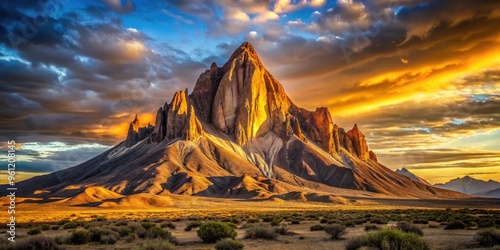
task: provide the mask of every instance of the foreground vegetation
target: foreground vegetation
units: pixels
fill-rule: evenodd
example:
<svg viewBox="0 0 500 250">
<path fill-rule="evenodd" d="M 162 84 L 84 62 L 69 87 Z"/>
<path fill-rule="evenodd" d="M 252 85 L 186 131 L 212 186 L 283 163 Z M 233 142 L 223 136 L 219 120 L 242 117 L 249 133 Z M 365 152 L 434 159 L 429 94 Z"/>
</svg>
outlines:
<svg viewBox="0 0 500 250">
<path fill-rule="evenodd" d="M 50 223 L 26 223 L 18 225 L 18 237 L 14 245 L 6 241 L 6 231 L 1 231 L 0 249 L 72 249 L 76 248 L 91 249 L 98 248 L 105 249 L 114 245 L 118 245 L 135 249 L 158 249 L 195 248 L 203 245 L 217 249 L 243 249 L 247 243 L 257 240 L 282 244 L 296 240 L 300 242 L 313 237 L 319 238 L 325 246 L 336 244 L 348 250 L 365 247 L 373 249 L 409 249 L 424 250 L 434 248 L 432 235 L 427 235 L 426 231 L 433 230 L 431 234 L 441 234 L 452 235 L 457 230 L 470 232 L 474 237 L 458 247 L 465 248 L 488 247 L 500 247 L 500 216 L 497 210 L 469 209 L 440 209 L 428 210 L 406 209 L 386 210 L 358 210 L 257 213 L 248 212 L 213 216 L 198 216 L 178 217 L 157 215 L 145 218 L 111 220 L 101 216 L 95 216 L 89 220 L 79 218 L 76 214 L 66 219 Z M 292 249 L 294 245 L 286 247 Z"/>
</svg>

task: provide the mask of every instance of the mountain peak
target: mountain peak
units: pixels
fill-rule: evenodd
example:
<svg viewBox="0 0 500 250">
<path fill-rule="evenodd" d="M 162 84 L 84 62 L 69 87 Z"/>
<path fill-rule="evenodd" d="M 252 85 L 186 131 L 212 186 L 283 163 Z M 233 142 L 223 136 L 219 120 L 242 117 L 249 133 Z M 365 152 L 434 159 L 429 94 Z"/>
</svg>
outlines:
<svg viewBox="0 0 500 250">
<path fill-rule="evenodd" d="M 248 42 L 244 42 L 233 52 L 229 60 L 228 59 L 228 63 L 232 63 L 234 59 L 239 58 L 243 59 L 244 60 L 249 60 L 259 64 L 260 65 L 262 65 L 258 56 L 257 53 L 252 45 Z"/>
</svg>

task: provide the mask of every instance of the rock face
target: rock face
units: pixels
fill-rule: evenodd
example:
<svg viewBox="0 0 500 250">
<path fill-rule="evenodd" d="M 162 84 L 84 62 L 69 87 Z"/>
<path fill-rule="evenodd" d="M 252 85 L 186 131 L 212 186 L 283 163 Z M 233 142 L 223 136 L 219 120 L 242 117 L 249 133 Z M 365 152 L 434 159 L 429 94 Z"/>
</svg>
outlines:
<svg viewBox="0 0 500 250">
<path fill-rule="evenodd" d="M 130 147 L 142 140 L 149 137 L 153 131 L 154 127 L 150 124 L 147 125 L 149 126 L 143 127 L 139 127 L 140 125 L 138 118 L 138 115 L 136 115 L 134 120 L 130 123 L 127 135 L 125 142 L 126 147 Z"/>
<path fill-rule="evenodd" d="M 368 148 L 365 137 L 358 128 L 356 124 L 352 127 L 354 128 L 347 132 L 347 136 L 351 141 L 353 146 L 354 152 L 358 157 L 360 159 L 364 161 L 370 159 Z M 376 158 L 374 154 L 372 155 Z"/>
<path fill-rule="evenodd" d="M 358 192 L 377 192 L 395 196 L 416 197 L 449 197 L 455 193 L 427 186 L 404 177 L 378 163 L 375 153 L 369 151 L 365 137 L 355 124 L 348 132 L 335 124 L 328 109 L 324 107 L 311 111 L 296 106 L 286 94 L 283 87 L 263 66 L 250 43 L 243 43 L 222 67 L 212 64 L 210 68 L 201 74 L 191 94 L 186 90 L 176 92 L 171 100 L 157 110 L 155 126 L 140 127 L 138 117 L 131 122 L 126 140 L 98 156 L 78 166 L 48 175 L 33 178 L 20 185 L 19 193 L 32 195 L 35 190 L 44 190 L 56 196 L 66 192 L 66 187 L 78 185 L 82 186 L 99 185 L 121 195 L 137 195 L 141 193 L 160 195 L 178 194 L 217 197 L 270 197 L 298 192 L 306 194 L 315 189 L 319 192 L 339 192 L 331 187 L 362 190 Z"/>
<path fill-rule="evenodd" d="M 166 103 L 163 108 L 158 109 L 155 123 L 155 127 L 150 138 L 150 142 L 160 142 L 164 140 L 170 140 L 178 138 L 186 140 L 194 140 L 203 134 L 202 126 L 197 117 L 194 106 L 190 104 L 190 99 L 187 90 L 176 92 L 170 104 Z"/>
</svg>

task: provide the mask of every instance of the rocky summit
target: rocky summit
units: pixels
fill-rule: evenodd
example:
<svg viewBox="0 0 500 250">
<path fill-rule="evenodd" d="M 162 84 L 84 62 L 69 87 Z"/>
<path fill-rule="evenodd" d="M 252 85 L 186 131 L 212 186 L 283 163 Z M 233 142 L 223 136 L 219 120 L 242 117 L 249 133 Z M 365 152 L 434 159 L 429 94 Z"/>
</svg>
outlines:
<svg viewBox="0 0 500 250">
<path fill-rule="evenodd" d="M 383 195 L 393 197 L 461 197 L 458 193 L 429 186 L 394 172 L 377 161 L 376 153 L 370 151 L 366 138 L 356 124 L 347 131 L 335 124 L 327 107 L 320 107 L 312 111 L 298 107 L 287 95 L 282 85 L 267 71 L 250 43 L 243 43 L 234 52 L 226 63 L 220 67 L 214 63 L 200 75 L 191 94 L 187 89 L 176 93 L 171 100 L 157 109 L 155 124 L 140 128 L 137 118 L 132 122 L 125 141 L 94 158 L 75 167 L 27 180 L 19 184 L 19 193 L 26 196 L 47 196 L 68 197 L 74 205 L 89 198 L 76 199 L 84 194 L 100 192 L 102 197 L 112 196 L 114 200 L 144 193 L 157 196 L 186 195 L 221 197 L 275 199 L 273 198 L 308 200 L 328 202 L 348 202 L 340 196 L 364 196 Z M 109 206 L 105 197 L 93 204 Z"/>
</svg>

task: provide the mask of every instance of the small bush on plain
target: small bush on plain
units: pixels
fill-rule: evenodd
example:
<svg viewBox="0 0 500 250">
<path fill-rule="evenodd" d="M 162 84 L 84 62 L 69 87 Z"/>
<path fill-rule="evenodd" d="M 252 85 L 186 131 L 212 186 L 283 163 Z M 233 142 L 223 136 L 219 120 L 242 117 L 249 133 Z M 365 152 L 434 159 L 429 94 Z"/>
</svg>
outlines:
<svg viewBox="0 0 500 250">
<path fill-rule="evenodd" d="M 218 250 L 240 250 L 244 248 L 244 247 L 243 243 L 237 240 L 231 239 L 223 239 L 216 242 L 215 249 Z"/>
<path fill-rule="evenodd" d="M 199 237 L 205 242 L 213 243 L 219 240 L 226 238 L 233 238 L 233 239 L 237 236 L 237 232 L 231 226 L 226 223 L 222 222 L 208 222 L 202 225 L 201 225 L 197 232 L 198 237 Z"/>
</svg>

